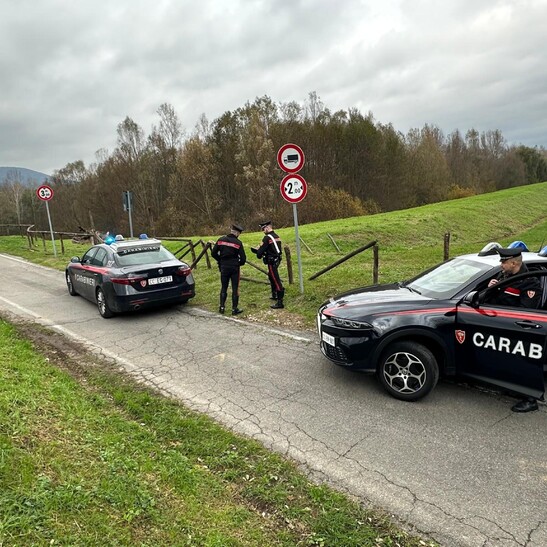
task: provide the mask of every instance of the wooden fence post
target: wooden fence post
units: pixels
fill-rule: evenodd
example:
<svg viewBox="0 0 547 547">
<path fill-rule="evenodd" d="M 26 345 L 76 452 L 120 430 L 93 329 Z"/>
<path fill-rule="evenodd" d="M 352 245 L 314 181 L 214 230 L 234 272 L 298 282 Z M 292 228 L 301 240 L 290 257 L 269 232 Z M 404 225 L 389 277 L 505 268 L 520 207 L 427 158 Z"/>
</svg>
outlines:
<svg viewBox="0 0 547 547">
<path fill-rule="evenodd" d="M 293 276 L 292 261 L 290 248 L 287 244 L 284 248 L 287 265 L 288 279 L 289 284 L 293 284 L 294 282 Z"/>
<path fill-rule="evenodd" d="M 193 262 L 196 263 L 196 258 L 195 247 L 193 243 L 193 242 L 190 241 L 191 255 L 192 253 Z M 197 264 L 196 265 L 197 267 Z"/>
<path fill-rule="evenodd" d="M 378 284 L 378 280 L 379 260 L 379 250 L 378 245 L 374 245 L 373 248 L 373 284 Z"/>
<path fill-rule="evenodd" d="M 444 234 L 444 261 L 447 261 L 449 258 L 450 237 L 450 232 L 448 232 Z"/>
<path fill-rule="evenodd" d="M 211 248 L 209 243 L 207 243 L 202 240 L 200 240 L 201 243 L 205 252 L 205 256 L 208 270 L 209 269 L 211 269 L 211 264 L 208 252 L 206 251 L 209 250 Z"/>
<path fill-rule="evenodd" d="M 193 253 L 194 255 L 194 259 L 191 265 L 190 266 L 191 270 L 196 269 L 197 265 L 197 264 L 204 254 L 206 255 L 208 264 L 210 270 L 210 263 L 207 256 L 207 252 L 209 248 L 210 247 L 208 243 L 203 245 L 203 249 L 197 258 L 195 258 L 195 253 Z"/>
</svg>

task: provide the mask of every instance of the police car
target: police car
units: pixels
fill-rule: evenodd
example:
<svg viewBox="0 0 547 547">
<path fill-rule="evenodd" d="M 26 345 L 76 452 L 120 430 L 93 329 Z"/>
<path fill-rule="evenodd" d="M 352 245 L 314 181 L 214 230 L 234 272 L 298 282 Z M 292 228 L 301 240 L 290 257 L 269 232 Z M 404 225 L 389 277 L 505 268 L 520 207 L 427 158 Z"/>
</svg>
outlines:
<svg viewBox="0 0 547 547">
<path fill-rule="evenodd" d="M 385 390 L 396 399 L 415 401 L 427 395 L 435 386 L 440 375 L 462 377 L 529 397 L 541 398 L 545 390 L 544 384 L 547 358 L 547 246 L 539 252 L 522 252 L 523 261 L 530 271 L 517 277 L 538 276 L 543 288 L 541 302 L 537 309 L 503 307 L 487 303 L 494 291 L 501 290 L 518 276 L 498 283 L 495 287 L 487 288 L 489 280 L 500 272 L 499 256 L 495 250 L 500 244 L 491 244 L 477 254 L 462 255 L 430 269 L 406 282 L 365 287 L 336 296 L 320 306 L 317 319 L 322 354 L 336 364 L 351 369 L 376 373 Z M 523 245 L 521 241 L 511 245 Z"/>
<path fill-rule="evenodd" d="M 156 239 L 128 240 L 94 245 L 81 257 L 73 257 L 66 268 L 65 275 L 69 294 L 73 296 L 79 295 L 97 304 L 100 315 L 104 318 L 109 318 L 118 313 L 161 304 L 176 303 L 183 304 L 195 295 L 195 284 L 190 267 L 185 263 L 180 261 Z"/>
</svg>

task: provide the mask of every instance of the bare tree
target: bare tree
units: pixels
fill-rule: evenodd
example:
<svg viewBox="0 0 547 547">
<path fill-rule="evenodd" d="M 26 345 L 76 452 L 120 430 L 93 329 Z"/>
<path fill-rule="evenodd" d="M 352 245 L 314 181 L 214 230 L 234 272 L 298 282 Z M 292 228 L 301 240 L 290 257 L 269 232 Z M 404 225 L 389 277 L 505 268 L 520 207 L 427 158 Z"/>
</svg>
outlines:
<svg viewBox="0 0 547 547">
<path fill-rule="evenodd" d="M 22 212 L 22 199 L 24 194 L 25 188 L 21 180 L 21 173 L 17 170 L 10 170 L 5 177 L 5 186 L 7 190 L 14 209 L 18 224 L 21 224 Z"/>
</svg>

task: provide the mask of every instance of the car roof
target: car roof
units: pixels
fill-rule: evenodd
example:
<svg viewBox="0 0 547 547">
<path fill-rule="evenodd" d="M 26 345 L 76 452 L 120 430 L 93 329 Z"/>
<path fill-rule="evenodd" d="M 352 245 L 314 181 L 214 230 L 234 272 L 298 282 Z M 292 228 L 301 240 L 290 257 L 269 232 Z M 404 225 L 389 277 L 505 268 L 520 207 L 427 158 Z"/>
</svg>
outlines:
<svg viewBox="0 0 547 547">
<path fill-rule="evenodd" d="M 113 252 L 118 253 L 130 250 L 134 251 L 138 250 L 142 251 L 148 248 L 152 249 L 156 249 L 161 245 L 161 241 L 154 238 L 149 238 L 151 239 L 141 240 L 140 239 L 130 240 L 116 241 L 107 246 L 113 250 Z"/>
</svg>

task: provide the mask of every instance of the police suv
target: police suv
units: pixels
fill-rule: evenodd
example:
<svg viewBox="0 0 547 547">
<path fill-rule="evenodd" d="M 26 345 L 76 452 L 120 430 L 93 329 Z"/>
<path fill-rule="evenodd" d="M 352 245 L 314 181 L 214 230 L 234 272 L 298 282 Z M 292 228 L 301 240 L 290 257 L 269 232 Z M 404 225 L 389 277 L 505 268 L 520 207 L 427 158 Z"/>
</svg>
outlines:
<svg viewBox="0 0 547 547">
<path fill-rule="evenodd" d="M 143 240 L 126 240 L 94 245 L 81 257 L 73 257 L 66 268 L 65 277 L 69 294 L 73 296 L 79 295 L 95 303 L 101 316 L 109 319 L 116 313 L 139 309 L 156 305 L 173 303 L 184 304 L 195 295 L 195 285 L 190 266 L 179 260 L 161 244 L 160 240 L 147 238 Z"/>
<path fill-rule="evenodd" d="M 529 271 L 501 282 L 488 289 L 488 282 L 500 272 L 499 256 L 496 251 L 500 244 L 490 244 L 479 253 L 460 256 L 439 265 L 406 282 L 365 287 L 338 295 L 320 306 L 317 318 L 322 353 L 336 365 L 377 374 L 381 383 L 390 395 L 400 400 L 415 401 L 427 395 L 435 386 L 440 375 L 462 377 L 495 386 L 520 395 L 539 398 L 544 394 L 547 368 L 547 246 L 538 253 L 524 251 L 521 256 Z M 542 296 L 538 309 L 505 307 L 487 303 L 492 294 L 518 279 L 535 275 L 541 282 Z M 510 245 L 526 248 L 521 241 Z"/>
</svg>

